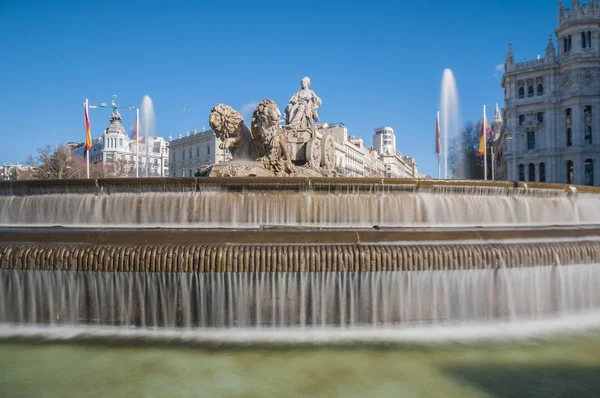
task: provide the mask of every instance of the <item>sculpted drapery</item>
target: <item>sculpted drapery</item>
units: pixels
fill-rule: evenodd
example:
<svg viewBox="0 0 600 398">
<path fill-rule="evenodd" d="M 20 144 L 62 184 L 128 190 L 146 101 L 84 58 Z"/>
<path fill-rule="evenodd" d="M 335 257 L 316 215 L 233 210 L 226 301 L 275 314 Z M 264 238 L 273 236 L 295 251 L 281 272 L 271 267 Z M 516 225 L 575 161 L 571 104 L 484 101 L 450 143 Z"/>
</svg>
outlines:
<svg viewBox="0 0 600 398">
<path fill-rule="evenodd" d="M 284 112 L 284 117 L 287 125 L 296 128 L 311 128 L 313 121 L 318 122 L 319 118 L 317 110 L 323 101 L 310 89 L 310 79 L 306 77 L 301 80 L 301 88 L 290 100 Z"/>
</svg>

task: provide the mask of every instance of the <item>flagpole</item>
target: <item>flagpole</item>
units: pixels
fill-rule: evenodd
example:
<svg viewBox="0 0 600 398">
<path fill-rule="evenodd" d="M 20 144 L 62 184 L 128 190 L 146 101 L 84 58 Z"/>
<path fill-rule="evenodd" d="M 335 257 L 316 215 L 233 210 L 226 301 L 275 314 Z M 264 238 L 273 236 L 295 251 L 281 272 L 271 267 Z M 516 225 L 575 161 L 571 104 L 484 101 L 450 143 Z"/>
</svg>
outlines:
<svg viewBox="0 0 600 398">
<path fill-rule="evenodd" d="M 86 149 L 86 163 L 87 177 L 89 180 L 90 176 L 90 164 L 89 160 L 90 156 L 90 149 Z M 85 104 L 86 114 L 89 122 L 89 103 L 87 98 L 85 101 Z M 86 147 L 87 145 L 87 130 L 86 132 Z"/>
<path fill-rule="evenodd" d="M 136 108 L 136 178 L 139 178 L 139 138 L 140 134 L 139 121 L 139 108 Z"/>
<path fill-rule="evenodd" d="M 484 180 L 487 180 L 487 141 L 486 120 L 486 107 L 484 104 L 483 109 L 483 114 L 482 131 L 484 142 Z"/>
<path fill-rule="evenodd" d="M 437 115 L 437 121 L 436 138 L 436 142 L 438 146 L 439 144 L 439 150 L 437 154 L 438 160 L 438 179 L 441 179 L 441 154 L 442 150 L 441 145 L 441 138 L 438 134 L 440 128 L 439 121 L 440 112 L 438 110 Z"/>
</svg>

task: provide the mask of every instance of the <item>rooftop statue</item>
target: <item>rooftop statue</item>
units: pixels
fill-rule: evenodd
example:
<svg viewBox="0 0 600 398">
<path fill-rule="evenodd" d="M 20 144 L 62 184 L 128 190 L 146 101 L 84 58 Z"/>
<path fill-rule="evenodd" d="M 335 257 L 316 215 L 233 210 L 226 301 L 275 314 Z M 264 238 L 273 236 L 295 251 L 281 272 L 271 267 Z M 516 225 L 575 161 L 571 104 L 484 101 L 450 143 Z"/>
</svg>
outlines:
<svg viewBox="0 0 600 398">
<path fill-rule="evenodd" d="M 313 125 L 313 121 L 318 122 L 319 118 L 317 110 L 323 101 L 310 89 L 310 78 L 304 77 L 301 81 L 301 90 L 297 91 L 290 100 L 285 110 L 284 117 L 287 125 L 296 128 L 311 128 Z"/>
</svg>

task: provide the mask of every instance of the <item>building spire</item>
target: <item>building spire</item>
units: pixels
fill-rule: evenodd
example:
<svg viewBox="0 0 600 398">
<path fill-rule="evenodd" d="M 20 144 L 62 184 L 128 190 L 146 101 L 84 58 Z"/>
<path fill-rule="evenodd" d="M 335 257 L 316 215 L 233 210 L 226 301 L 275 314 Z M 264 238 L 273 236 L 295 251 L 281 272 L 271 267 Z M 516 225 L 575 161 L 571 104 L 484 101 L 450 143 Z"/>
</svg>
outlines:
<svg viewBox="0 0 600 398">
<path fill-rule="evenodd" d="M 502 122 L 502 117 L 500 111 L 500 109 L 498 104 L 497 102 L 495 106 L 494 117 L 494 123 Z"/>
<path fill-rule="evenodd" d="M 549 60 L 554 61 L 556 58 L 556 53 L 553 40 L 553 37 L 550 33 L 548 40 L 548 42 L 546 50 L 546 58 Z"/>
<path fill-rule="evenodd" d="M 510 68 L 514 63 L 514 57 L 512 49 L 512 44 L 509 44 L 508 48 L 508 52 L 505 59 L 505 72 L 508 72 Z"/>
</svg>

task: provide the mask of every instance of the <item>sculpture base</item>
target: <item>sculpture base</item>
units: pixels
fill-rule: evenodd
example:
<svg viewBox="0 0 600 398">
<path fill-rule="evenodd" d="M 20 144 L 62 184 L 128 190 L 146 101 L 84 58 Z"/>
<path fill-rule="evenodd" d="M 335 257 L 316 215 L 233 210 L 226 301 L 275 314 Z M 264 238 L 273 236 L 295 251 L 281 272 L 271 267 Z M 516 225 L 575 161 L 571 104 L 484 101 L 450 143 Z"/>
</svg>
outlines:
<svg viewBox="0 0 600 398">
<path fill-rule="evenodd" d="M 201 170 L 199 177 L 291 177 L 336 177 L 335 172 L 330 172 L 324 169 L 316 170 L 305 165 L 301 166 L 293 165 L 288 169 L 282 166 L 278 167 L 274 167 L 267 162 L 257 161 L 252 161 L 238 162 L 234 161 L 210 165 Z"/>
</svg>

